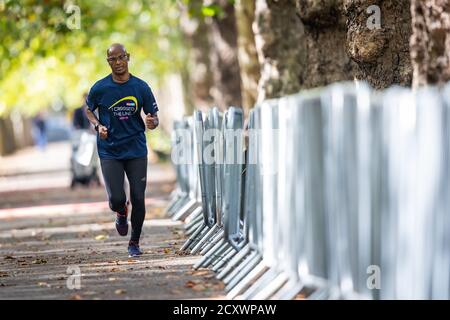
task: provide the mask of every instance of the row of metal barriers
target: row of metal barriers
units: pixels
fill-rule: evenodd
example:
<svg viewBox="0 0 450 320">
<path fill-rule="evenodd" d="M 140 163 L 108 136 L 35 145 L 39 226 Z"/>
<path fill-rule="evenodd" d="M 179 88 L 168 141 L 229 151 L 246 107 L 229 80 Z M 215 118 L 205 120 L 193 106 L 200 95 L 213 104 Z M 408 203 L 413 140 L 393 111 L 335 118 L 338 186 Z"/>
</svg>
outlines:
<svg viewBox="0 0 450 320">
<path fill-rule="evenodd" d="M 211 268 L 223 282 L 229 299 L 450 299 L 450 88 L 426 88 L 414 91 L 396 86 L 381 92 L 374 91 L 364 83 L 339 83 L 322 88 L 263 102 L 252 109 L 246 121 L 240 108 L 231 107 L 223 114 L 213 107 L 206 115 L 196 110 L 193 115 L 175 123 L 172 139 L 172 158 L 177 174 L 177 187 L 166 213 L 175 220 L 185 221 L 186 232 L 189 237 L 180 250 L 203 255 L 193 267 Z"/>
</svg>

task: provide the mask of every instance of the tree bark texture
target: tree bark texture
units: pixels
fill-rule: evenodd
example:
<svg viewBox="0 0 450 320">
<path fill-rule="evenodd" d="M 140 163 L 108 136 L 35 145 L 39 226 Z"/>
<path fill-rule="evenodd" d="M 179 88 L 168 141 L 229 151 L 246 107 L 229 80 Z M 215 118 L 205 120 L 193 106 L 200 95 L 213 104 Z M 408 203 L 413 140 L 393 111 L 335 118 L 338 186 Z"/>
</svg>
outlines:
<svg viewBox="0 0 450 320">
<path fill-rule="evenodd" d="M 213 17 L 210 22 L 211 30 L 210 34 L 211 52 L 211 69 L 214 81 L 214 85 L 211 92 L 214 99 L 214 103 L 222 110 L 226 110 L 230 106 L 242 107 L 240 69 L 238 59 L 237 28 L 234 4 L 227 0 L 215 0 L 214 3 L 220 6 L 223 11 L 223 15 L 217 15 Z"/>
<path fill-rule="evenodd" d="M 255 25 L 255 39 L 262 72 L 259 87 L 258 101 L 297 92 L 302 89 L 322 86 L 338 81 L 345 81 L 357 79 L 366 81 L 378 90 L 394 84 L 410 86 L 412 78 L 412 68 L 409 53 L 409 39 L 412 33 L 409 1 L 380 0 L 256 0 Z M 372 13 L 367 11 L 371 5 L 376 5 L 380 10 L 381 23 L 379 28 L 369 28 L 367 22 L 372 17 Z"/>
<path fill-rule="evenodd" d="M 260 67 L 257 54 L 253 29 L 253 24 L 255 17 L 255 2 L 246 0 L 237 0 L 236 5 L 236 17 L 238 33 L 238 59 L 240 68 L 242 103 L 242 105 L 246 116 L 248 113 L 249 109 L 255 105 L 257 98 L 258 83 L 260 78 Z"/>
<path fill-rule="evenodd" d="M 446 0 L 412 0 L 411 8 L 413 33 L 411 39 L 411 57 L 413 65 L 413 87 L 431 84 L 436 84 L 441 85 L 450 80 L 450 1 Z"/>
</svg>

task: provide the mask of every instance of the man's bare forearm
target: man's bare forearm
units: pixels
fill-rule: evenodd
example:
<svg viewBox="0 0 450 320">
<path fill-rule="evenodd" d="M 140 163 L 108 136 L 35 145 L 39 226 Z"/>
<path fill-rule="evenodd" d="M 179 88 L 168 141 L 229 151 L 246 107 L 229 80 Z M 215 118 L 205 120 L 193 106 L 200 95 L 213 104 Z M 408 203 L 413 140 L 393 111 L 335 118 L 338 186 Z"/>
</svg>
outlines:
<svg viewBox="0 0 450 320">
<path fill-rule="evenodd" d="M 90 122 L 93 126 L 95 126 L 99 124 L 100 124 L 100 123 L 96 116 L 91 110 L 87 109 L 86 112 L 87 117 Z"/>
</svg>

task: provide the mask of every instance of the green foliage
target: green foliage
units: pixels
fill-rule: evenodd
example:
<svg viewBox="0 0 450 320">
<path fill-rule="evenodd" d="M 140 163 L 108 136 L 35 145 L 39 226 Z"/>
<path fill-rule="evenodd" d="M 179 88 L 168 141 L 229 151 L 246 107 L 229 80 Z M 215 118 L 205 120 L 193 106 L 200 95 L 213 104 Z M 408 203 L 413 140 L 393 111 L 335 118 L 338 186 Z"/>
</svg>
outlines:
<svg viewBox="0 0 450 320">
<path fill-rule="evenodd" d="M 167 158 L 170 156 L 171 150 L 171 142 L 170 135 L 168 134 L 164 131 L 160 129 L 149 131 L 147 129 L 146 133 L 147 139 L 149 145 L 151 149 L 157 153 L 161 158 Z"/>
<path fill-rule="evenodd" d="M 225 13 L 221 4 L 216 1 L 205 5 L 205 1 L 201 0 L 183 0 L 182 3 L 188 7 L 188 11 L 190 16 L 198 19 L 202 19 L 206 17 L 216 17 L 220 19 L 224 17 Z M 236 0 L 228 0 L 227 3 L 234 5 Z"/>
<path fill-rule="evenodd" d="M 105 59 L 106 50 L 111 43 L 122 42 L 131 54 L 130 71 L 148 81 L 156 91 L 165 74 L 179 71 L 183 66 L 185 59 L 185 51 L 179 25 L 180 10 L 175 0 L 79 0 L 75 1 L 45 0 L 0 0 L 0 115 L 9 113 L 14 107 L 24 114 L 32 115 L 60 100 L 70 109 L 77 107 L 82 101 L 82 93 L 88 90 L 96 80 L 107 75 L 110 71 Z M 78 5 L 80 12 L 80 29 L 73 29 L 70 23 L 77 20 L 76 12 L 70 9 L 70 5 Z"/>
<path fill-rule="evenodd" d="M 203 15 L 206 16 L 221 16 L 223 15 L 223 11 L 221 7 L 217 5 L 210 5 L 206 6 L 202 6 L 201 10 Z"/>
</svg>

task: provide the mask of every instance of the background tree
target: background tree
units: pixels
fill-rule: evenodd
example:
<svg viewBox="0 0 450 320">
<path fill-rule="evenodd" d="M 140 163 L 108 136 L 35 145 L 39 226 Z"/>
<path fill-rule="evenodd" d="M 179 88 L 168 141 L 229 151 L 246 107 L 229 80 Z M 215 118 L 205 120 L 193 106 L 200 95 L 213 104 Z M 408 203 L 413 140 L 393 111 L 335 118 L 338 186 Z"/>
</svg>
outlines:
<svg viewBox="0 0 450 320">
<path fill-rule="evenodd" d="M 442 84 L 450 80 L 450 2 L 447 0 L 412 0 L 411 13 L 412 11 L 412 18 L 413 34 L 411 38 L 411 54 L 414 72 L 414 86 L 421 86 L 429 84 Z"/>
<path fill-rule="evenodd" d="M 260 77 L 260 67 L 257 53 L 253 28 L 255 17 L 255 1 L 237 0 L 236 3 L 236 16 L 238 39 L 238 58 L 240 70 L 242 105 L 247 116 L 249 110 L 254 106 L 257 100 L 258 88 L 258 84 Z"/>
<path fill-rule="evenodd" d="M 348 54 L 356 63 L 355 78 L 368 81 L 374 88 L 379 89 L 385 88 L 393 84 L 397 84 L 410 87 L 412 79 L 412 70 L 409 46 L 409 40 L 412 32 L 411 23 L 410 1 L 382 0 L 344 0 L 344 11 L 347 21 L 347 42 Z M 369 28 L 370 20 L 377 13 L 372 11 L 368 14 L 367 9 L 374 6 L 380 8 L 381 28 Z"/>
<path fill-rule="evenodd" d="M 205 20 L 203 1 L 187 1 L 179 7 L 182 13 L 181 18 L 181 25 L 186 47 L 188 48 L 188 59 L 183 72 L 183 80 L 185 98 L 189 113 L 192 113 L 195 108 L 204 110 L 210 107 L 214 102 L 211 92 L 213 85 L 213 76 L 211 70 L 211 62 L 210 58 L 211 52 L 210 35 L 209 37 L 210 29 Z"/>
<path fill-rule="evenodd" d="M 409 38 L 411 34 L 411 23 L 409 1 L 396 1 L 392 0 L 376 1 L 352 0 L 256 0 L 256 38 L 262 73 L 260 85 L 259 100 L 296 92 L 301 89 L 326 85 L 332 82 L 357 79 L 367 81 L 378 90 L 394 84 L 411 85 L 412 71 L 409 54 Z M 366 10 L 372 5 L 377 5 L 380 9 L 381 24 L 379 28 L 371 29 L 366 25 L 372 14 Z"/>
<path fill-rule="evenodd" d="M 215 104 L 222 110 L 226 110 L 230 106 L 242 107 L 241 92 L 240 69 L 238 60 L 237 43 L 237 28 L 234 1 L 226 0 L 214 0 L 210 7 L 214 8 L 215 14 L 211 16 L 210 22 L 211 32 L 210 34 L 212 47 L 211 58 L 212 66 L 211 70 L 214 78 L 214 86 L 212 90 Z"/>
</svg>

